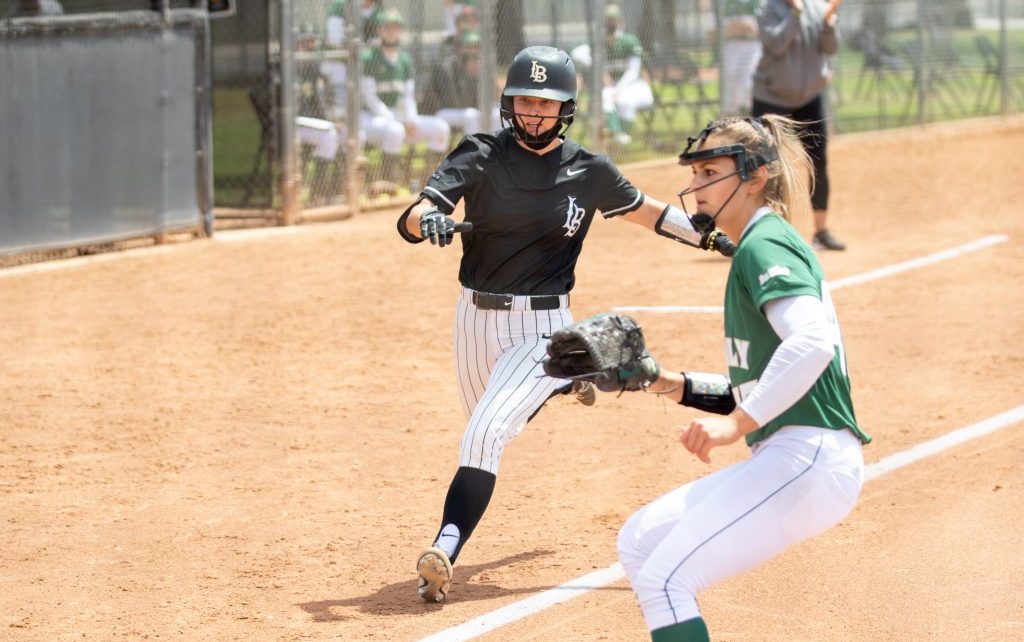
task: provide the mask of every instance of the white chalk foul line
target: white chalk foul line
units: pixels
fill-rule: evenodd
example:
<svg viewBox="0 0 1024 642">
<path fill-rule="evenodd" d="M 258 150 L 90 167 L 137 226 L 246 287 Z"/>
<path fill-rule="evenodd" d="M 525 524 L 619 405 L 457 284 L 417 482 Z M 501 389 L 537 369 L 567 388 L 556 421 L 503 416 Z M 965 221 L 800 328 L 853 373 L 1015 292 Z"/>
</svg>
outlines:
<svg viewBox="0 0 1024 642">
<path fill-rule="evenodd" d="M 555 605 L 568 601 L 588 592 L 612 583 L 624 577 L 621 565 L 617 563 L 611 566 L 588 574 L 557 587 L 540 593 L 454 627 L 422 639 L 420 642 L 459 642 L 483 635 L 506 624 L 529 616 Z"/>
<path fill-rule="evenodd" d="M 561 585 L 424 638 L 418 642 L 464 642 L 493 631 L 505 625 L 530 616 L 555 605 L 563 603 L 624 578 L 624 573 L 620 564 L 616 563 Z M 1024 404 L 1008 411 L 919 444 L 909 449 L 893 454 L 865 467 L 865 481 L 870 481 L 893 471 L 971 440 L 1015 424 L 1024 420 Z"/>
<path fill-rule="evenodd" d="M 990 235 L 958 246 L 910 260 L 829 282 L 831 291 L 876 280 L 921 267 L 948 260 L 995 245 L 1007 242 L 1010 238 L 1005 235 Z M 638 311 L 658 313 L 679 313 L 722 314 L 723 306 L 619 306 L 612 309 L 617 312 L 625 312 Z"/>
</svg>

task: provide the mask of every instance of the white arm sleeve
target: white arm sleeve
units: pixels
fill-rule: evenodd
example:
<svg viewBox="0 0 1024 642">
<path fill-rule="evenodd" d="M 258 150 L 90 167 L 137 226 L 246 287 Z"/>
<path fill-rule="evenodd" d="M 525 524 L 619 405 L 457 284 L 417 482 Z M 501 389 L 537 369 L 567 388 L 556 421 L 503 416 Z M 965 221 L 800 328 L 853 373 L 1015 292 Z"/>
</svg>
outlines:
<svg viewBox="0 0 1024 642">
<path fill-rule="evenodd" d="M 628 61 L 627 67 L 623 74 L 615 85 L 616 90 L 620 90 L 628 86 L 640 78 L 642 63 L 640 56 L 632 56 Z"/>
<path fill-rule="evenodd" d="M 771 300 L 764 307 L 766 317 L 782 341 L 774 353 L 755 387 L 739 405 L 749 415 L 762 426 L 781 414 L 807 393 L 835 356 L 832 334 L 824 305 L 820 299 L 809 294 Z"/>
<path fill-rule="evenodd" d="M 380 99 L 377 94 L 377 89 L 376 80 L 371 76 L 362 76 L 360 83 L 360 89 L 362 98 L 368 109 L 373 115 L 390 118 L 394 117 L 390 110 Z"/>
</svg>

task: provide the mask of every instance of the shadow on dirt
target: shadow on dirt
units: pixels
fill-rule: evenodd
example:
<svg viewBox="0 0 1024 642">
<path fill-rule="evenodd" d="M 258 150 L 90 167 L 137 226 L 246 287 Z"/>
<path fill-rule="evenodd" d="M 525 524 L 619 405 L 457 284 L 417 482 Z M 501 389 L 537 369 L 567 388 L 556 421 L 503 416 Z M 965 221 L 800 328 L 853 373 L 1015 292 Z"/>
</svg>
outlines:
<svg viewBox="0 0 1024 642">
<path fill-rule="evenodd" d="M 427 604 L 416 595 L 417 578 L 407 580 L 386 585 L 368 595 L 345 599 L 316 601 L 297 604 L 311 616 L 314 622 L 340 622 L 351 619 L 343 613 L 347 609 L 354 609 L 363 614 L 390 615 L 422 613 L 442 608 L 442 604 Z M 551 550 L 538 550 L 475 565 L 457 565 L 451 592 L 447 598 L 447 602 L 462 602 L 491 599 L 505 596 L 534 594 L 549 589 L 554 586 L 536 586 L 511 589 L 489 583 L 487 571 L 553 554 Z"/>
</svg>

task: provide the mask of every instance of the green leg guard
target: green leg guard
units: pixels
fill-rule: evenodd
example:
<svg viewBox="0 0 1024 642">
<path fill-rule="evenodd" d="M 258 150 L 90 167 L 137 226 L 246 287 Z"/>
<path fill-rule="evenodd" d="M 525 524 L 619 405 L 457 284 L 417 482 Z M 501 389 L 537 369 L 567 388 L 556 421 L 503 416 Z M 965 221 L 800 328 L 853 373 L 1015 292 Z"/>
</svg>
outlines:
<svg viewBox="0 0 1024 642">
<path fill-rule="evenodd" d="M 661 628 L 651 632 L 651 636 L 652 642 L 710 642 L 709 632 L 703 619 L 699 617 L 667 627 Z"/>
</svg>

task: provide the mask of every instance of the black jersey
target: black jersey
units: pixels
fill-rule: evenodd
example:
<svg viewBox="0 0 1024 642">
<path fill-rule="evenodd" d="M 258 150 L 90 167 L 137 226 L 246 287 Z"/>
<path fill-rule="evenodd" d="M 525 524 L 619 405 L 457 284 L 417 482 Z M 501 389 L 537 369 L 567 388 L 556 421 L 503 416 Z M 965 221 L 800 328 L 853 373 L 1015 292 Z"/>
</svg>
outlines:
<svg viewBox="0 0 1024 642">
<path fill-rule="evenodd" d="M 635 210 L 643 201 L 643 195 L 620 172 L 608 157 L 592 153 L 570 140 L 541 156 L 521 148 L 507 129 L 495 134 L 476 134 L 465 137 L 438 168 L 421 193 L 450 215 L 461 198 L 465 200 L 466 219 L 474 224 L 472 233 L 462 235 L 463 253 L 458 280 L 466 287 L 483 292 L 519 294 L 564 294 L 574 288 L 576 263 L 595 211 L 600 210 L 605 218 Z"/>
</svg>

